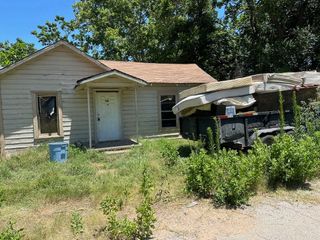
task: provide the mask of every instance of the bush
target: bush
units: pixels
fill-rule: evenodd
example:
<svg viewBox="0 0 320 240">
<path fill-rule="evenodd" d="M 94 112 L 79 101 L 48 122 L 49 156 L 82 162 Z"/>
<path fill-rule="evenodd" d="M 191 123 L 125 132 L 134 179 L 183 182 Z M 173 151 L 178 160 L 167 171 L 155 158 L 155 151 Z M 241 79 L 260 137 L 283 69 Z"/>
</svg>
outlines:
<svg viewBox="0 0 320 240">
<path fill-rule="evenodd" d="M 8 224 L 8 225 L 4 230 L 0 232 L 0 240 L 21 240 L 23 237 L 23 233 L 22 235 L 23 229 L 15 229 L 15 223 L 11 221 Z"/>
<path fill-rule="evenodd" d="M 289 186 L 301 185 L 314 177 L 319 169 L 319 164 L 320 158 L 318 146 L 320 135 L 318 132 L 314 138 L 307 136 L 296 141 L 292 135 L 287 135 L 279 136 L 275 137 L 275 142 L 270 148 L 270 157 L 267 163 L 267 174 L 269 182 L 271 186 L 275 186 L 279 184 L 283 184 Z"/>
<path fill-rule="evenodd" d="M 214 191 L 213 200 L 219 205 L 239 206 L 246 203 L 249 199 L 249 197 L 255 193 L 255 186 L 257 185 L 258 179 L 261 174 L 261 164 L 259 161 L 261 159 L 256 159 L 257 161 L 252 161 L 254 157 L 249 157 L 232 150 L 228 151 L 224 149 L 219 153 L 215 156 L 214 163 L 213 179 Z"/>
<path fill-rule="evenodd" d="M 306 130 L 305 131 L 308 135 L 312 135 L 316 131 L 320 131 L 320 101 L 315 101 L 317 102 L 309 102 L 311 103 L 302 102 L 302 104 L 300 108 L 300 122 L 302 130 Z"/>
<path fill-rule="evenodd" d="M 249 198 L 249 196 L 253 194 L 259 178 L 262 176 L 264 165 L 261 158 L 255 157 L 256 152 L 264 150 L 261 146 L 252 151 L 247 155 L 239 154 L 235 151 L 228 151 L 224 149 L 210 156 L 209 157 L 203 149 L 198 153 L 193 153 L 188 162 L 186 184 L 189 191 L 200 197 L 212 197 L 215 202 L 219 205 L 227 204 L 226 205 L 238 206 L 247 202 Z"/>
<path fill-rule="evenodd" d="M 200 197 L 210 197 L 213 192 L 213 180 L 214 162 L 212 158 L 206 154 L 205 150 L 201 149 L 199 153 L 193 152 L 187 163 L 186 183 L 188 191 L 193 193 Z"/>
<path fill-rule="evenodd" d="M 165 161 L 165 164 L 170 167 L 176 165 L 179 155 L 179 153 L 176 146 L 171 142 L 166 140 L 162 140 L 161 143 L 161 147 L 160 151 L 162 156 Z"/>
</svg>

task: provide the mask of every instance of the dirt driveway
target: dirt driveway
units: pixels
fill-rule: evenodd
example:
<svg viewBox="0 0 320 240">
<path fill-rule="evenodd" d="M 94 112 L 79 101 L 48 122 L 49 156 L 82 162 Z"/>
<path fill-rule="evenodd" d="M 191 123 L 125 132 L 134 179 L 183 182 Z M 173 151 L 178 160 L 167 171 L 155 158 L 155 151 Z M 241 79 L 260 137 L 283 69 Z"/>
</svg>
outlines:
<svg viewBox="0 0 320 240">
<path fill-rule="evenodd" d="M 154 239 L 169 240 L 203 239 L 230 240 L 315 240 L 320 239 L 320 185 L 318 181 L 312 191 L 301 190 L 290 192 L 285 191 L 265 196 L 255 197 L 249 206 L 242 209 L 230 210 L 213 208 L 209 201 L 185 202 L 181 202 L 180 204 L 159 206 L 157 228 Z"/>
</svg>

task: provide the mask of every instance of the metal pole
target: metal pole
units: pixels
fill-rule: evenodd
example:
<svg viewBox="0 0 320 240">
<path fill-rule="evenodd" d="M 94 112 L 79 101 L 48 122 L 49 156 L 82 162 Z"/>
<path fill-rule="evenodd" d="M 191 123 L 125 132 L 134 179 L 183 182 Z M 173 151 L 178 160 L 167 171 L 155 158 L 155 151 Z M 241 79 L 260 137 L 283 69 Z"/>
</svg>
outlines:
<svg viewBox="0 0 320 240">
<path fill-rule="evenodd" d="M 89 148 L 92 148 L 92 137 L 91 133 L 92 135 L 91 130 L 91 111 L 90 96 L 90 89 L 91 88 L 87 87 L 87 102 L 88 118 L 88 123 L 89 139 Z"/>
</svg>

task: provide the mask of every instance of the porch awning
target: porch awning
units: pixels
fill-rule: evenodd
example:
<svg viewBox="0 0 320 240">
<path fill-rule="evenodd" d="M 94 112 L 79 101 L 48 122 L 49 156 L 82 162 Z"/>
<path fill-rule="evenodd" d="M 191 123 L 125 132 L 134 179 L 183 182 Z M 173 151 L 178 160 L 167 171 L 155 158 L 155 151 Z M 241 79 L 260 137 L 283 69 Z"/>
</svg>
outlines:
<svg viewBox="0 0 320 240">
<path fill-rule="evenodd" d="M 106 77 L 112 77 L 114 76 L 123 78 L 127 80 L 132 81 L 139 84 L 143 85 L 147 85 L 147 82 L 141 79 L 136 77 L 120 71 L 116 69 L 112 69 L 112 70 L 104 72 L 87 77 L 82 79 L 78 80 L 74 88 L 78 88 L 88 83 L 105 78 Z"/>
</svg>

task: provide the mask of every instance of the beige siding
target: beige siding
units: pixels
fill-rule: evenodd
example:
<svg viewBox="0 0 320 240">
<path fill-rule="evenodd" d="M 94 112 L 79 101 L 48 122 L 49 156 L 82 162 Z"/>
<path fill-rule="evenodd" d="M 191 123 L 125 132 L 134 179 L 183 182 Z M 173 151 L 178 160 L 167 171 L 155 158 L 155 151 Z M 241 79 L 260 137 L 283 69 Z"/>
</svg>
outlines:
<svg viewBox="0 0 320 240">
<path fill-rule="evenodd" d="M 3 123 L 5 143 L 5 150 L 10 150 L 22 148 L 31 147 L 35 145 L 33 124 L 32 91 L 60 91 L 62 100 L 63 121 L 64 141 L 68 141 L 73 142 L 77 141 L 88 142 L 88 131 L 87 98 L 86 89 L 74 89 L 77 80 L 95 74 L 105 71 L 99 67 L 80 56 L 64 46 L 61 46 L 20 66 L 1 77 L 0 82 L 3 117 Z M 92 140 L 95 141 L 95 89 L 119 89 L 121 96 L 121 116 L 122 136 L 126 138 L 136 136 L 136 125 L 138 121 L 139 136 L 147 136 L 160 134 L 166 132 L 177 132 L 179 128 L 171 129 L 162 129 L 160 125 L 160 103 L 159 98 L 160 94 L 176 94 L 188 87 L 174 86 L 176 87 L 159 85 L 147 86 L 139 86 L 132 81 L 113 77 L 109 77 L 89 84 L 91 97 Z M 137 89 L 138 107 L 138 112 L 136 112 L 135 97 L 135 88 Z"/>
<path fill-rule="evenodd" d="M 25 64 L 24 64 L 2 77 L 0 82 L 3 105 L 3 115 L 6 150 L 30 147 L 35 144 L 33 132 L 32 113 L 32 98 L 31 91 L 61 91 L 62 97 L 64 140 L 69 141 L 73 141 L 78 140 L 87 141 L 88 137 L 87 105 L 86 94 L 85 90 L 76 91 L 73 89 L 77 80 L 103 71 L 103 70 L 77 54 L 65 47 L 61 46 Z"/>
<path fill-rule="evenodd" d="M 138 106 L 138 111 L 136 114 L 135 107 L 135 92 L 134 88 L 129 88 L 122 91 L 122 115 L 123 135 L 126 137 L 132 137 L 136 135 L 136 115 L 138 118 L 138 122 L 139 136 L 149 136 L 161 134 L 163 133 L 178 132 L 178 128 L 161 128 L 160 105 L 160 94 L 173 94 L 177 96 L 180 91 L 186 89 L 186 87 L 173 87 L 167 86 L 163 87 L 153 86 L 148 86 L 146 87 L 141 87 L 137 88 Z"/>
</svg>

